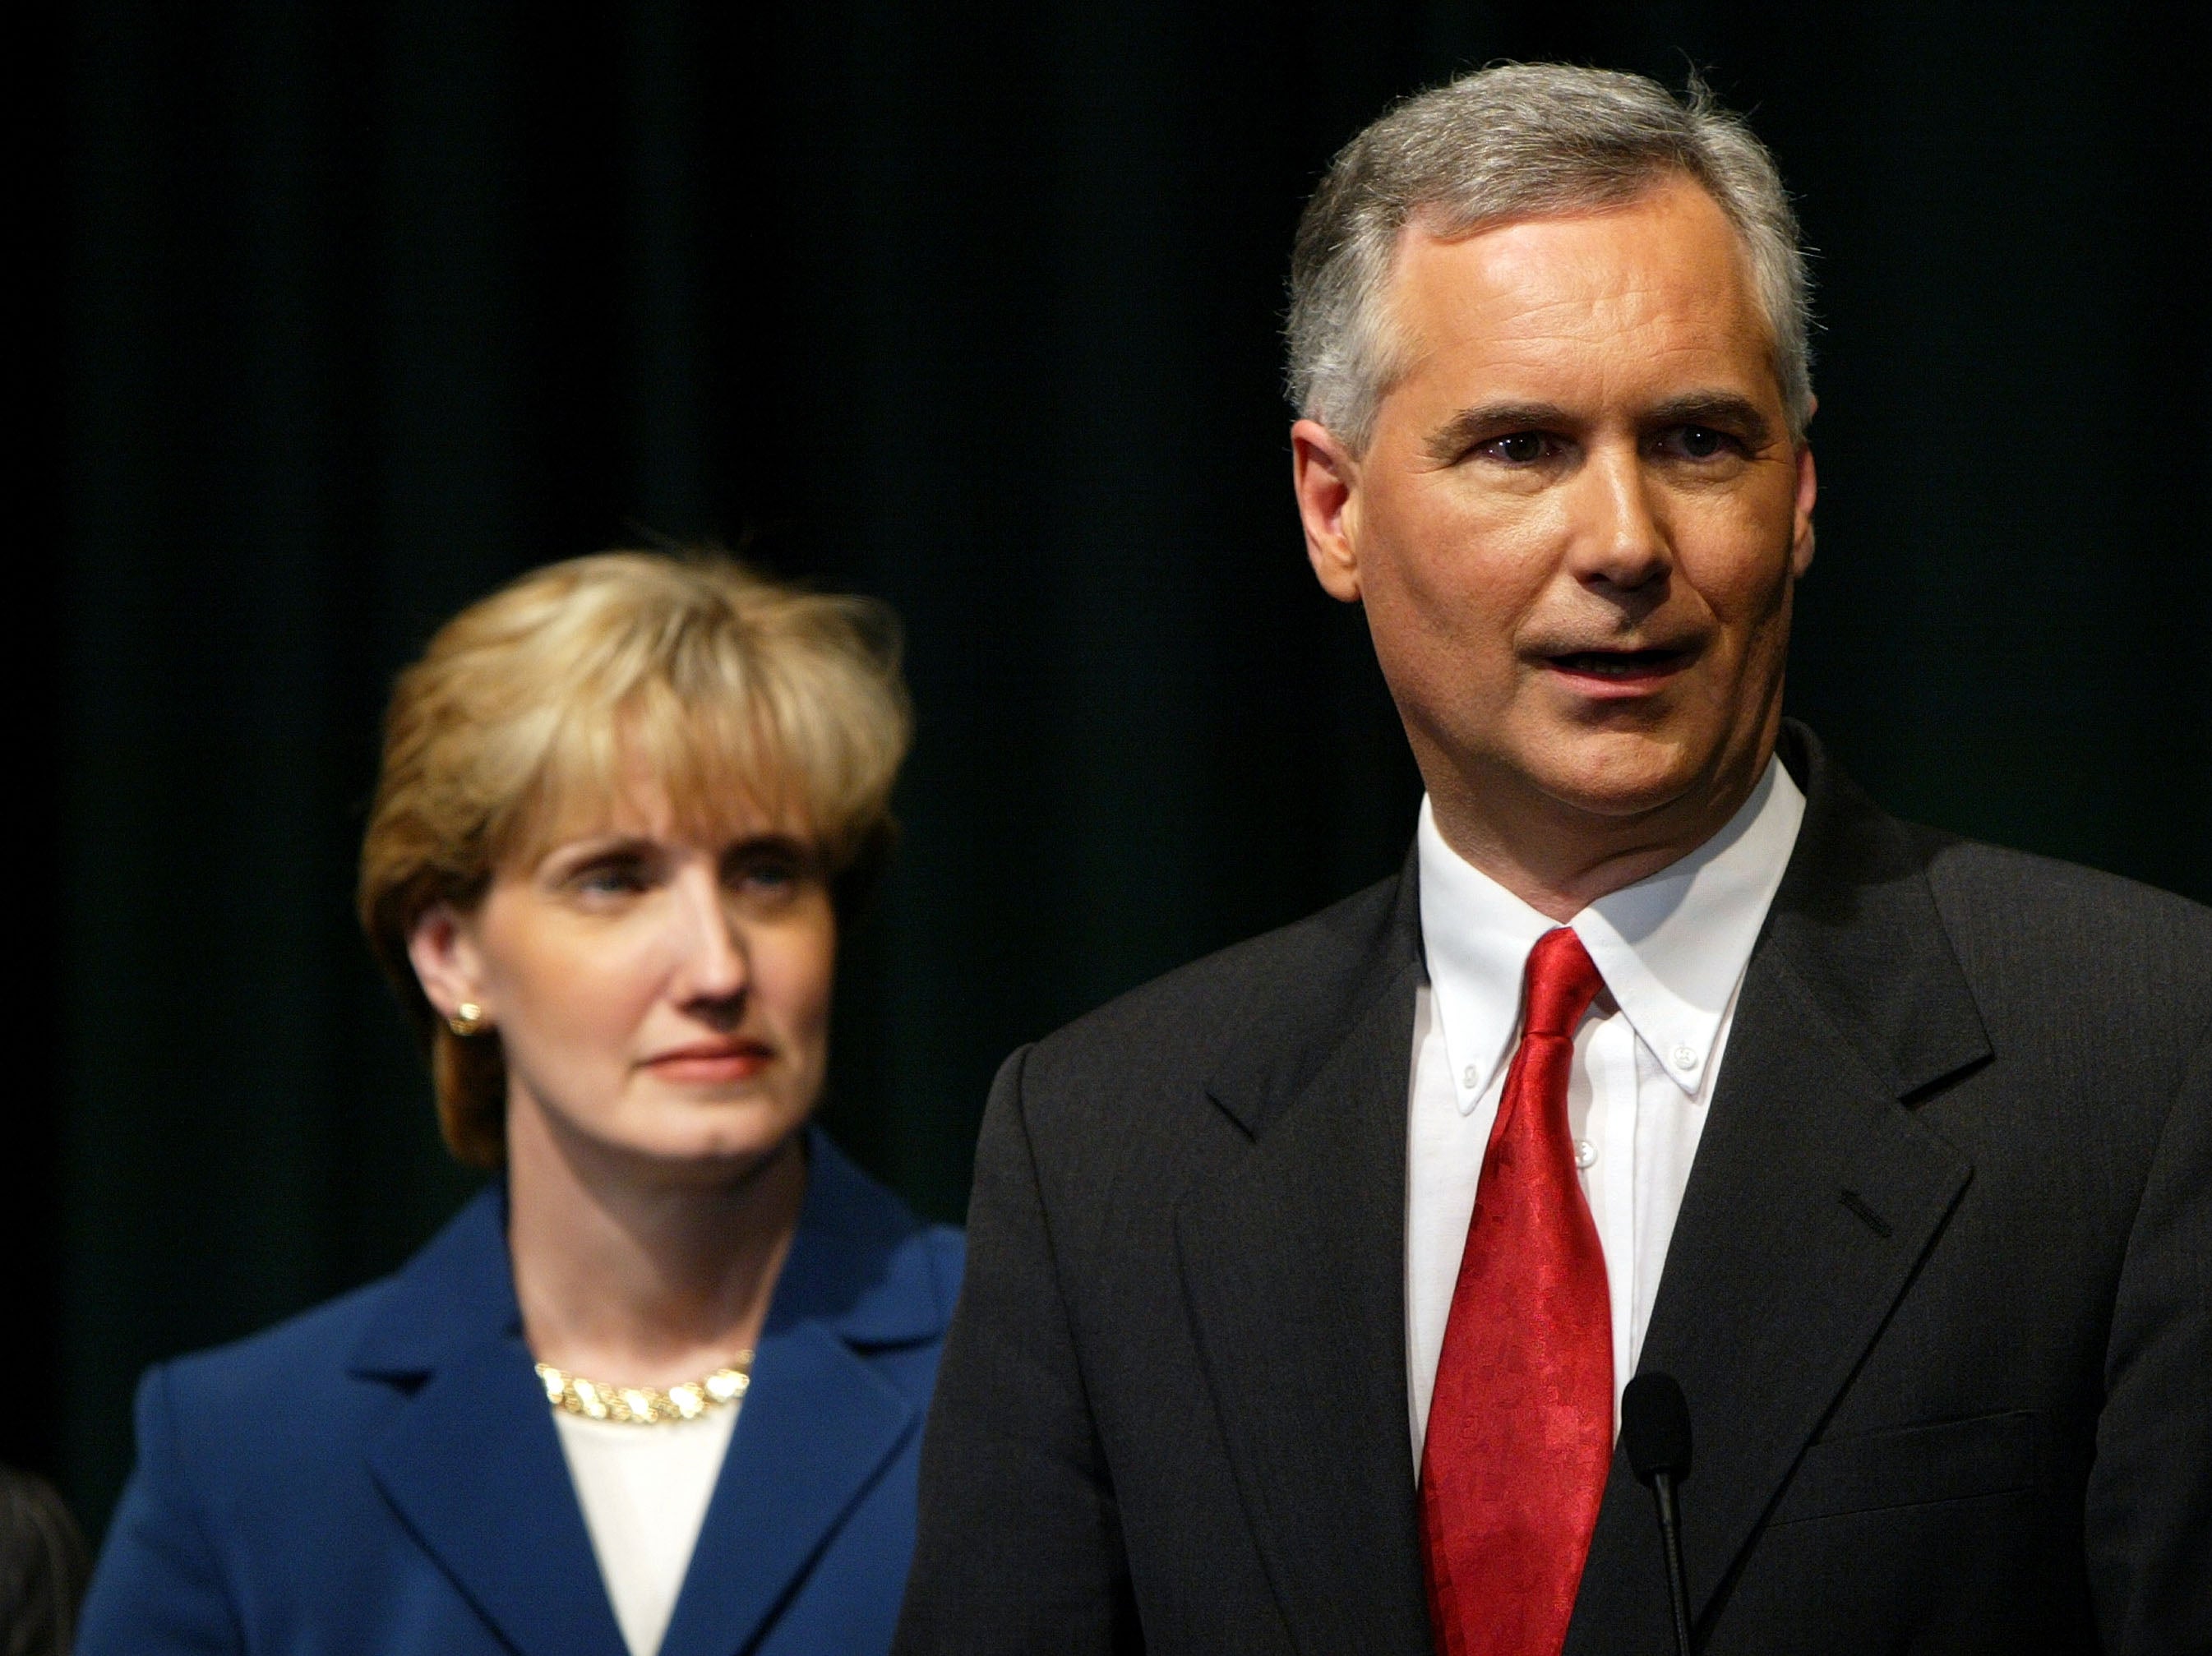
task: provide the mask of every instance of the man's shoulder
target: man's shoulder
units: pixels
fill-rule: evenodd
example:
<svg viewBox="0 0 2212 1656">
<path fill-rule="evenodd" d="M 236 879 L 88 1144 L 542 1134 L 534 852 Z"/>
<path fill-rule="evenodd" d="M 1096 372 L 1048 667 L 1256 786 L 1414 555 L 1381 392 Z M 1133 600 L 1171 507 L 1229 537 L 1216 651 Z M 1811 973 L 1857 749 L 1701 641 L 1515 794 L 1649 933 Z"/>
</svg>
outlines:
<svg viewBox="0 0 2212 1656">
<path fill-rule="evenodd" d="M 993 1107 L 1012 1110 L 1046 1199 L 1060 1214 L 1060 1246 L 1080 1252 L 1087 1239 L 1103 1243 L 1108 1211 L 1164 1210 L 1247 1142 L 1246 1131 L 1220 1103 L 1228 1093 L 1288 1097 L 1339 1043 L 1375 995 L 1402 981 L 1401 968 L 1418 956 L 1418 934 L 1408 924 L 1408 892 L 1395 877 L 1298 922 L 1236 944 L 1124 994 L 1016 1054 L 1002 1074 Z"/>
<path fill-rule="evenodd" d="M 1401 894 L 1401 877 L 1393 876 L 1309 917 L 1221 949 L 1118 997 L 1045 1038 L 1032 1049 L 1026 1065 L 1032 1075 L 1093 1062 L 1164 1061 L 1183 1072 L 1254 1040 L 1307 1029 L 1343 1005 L 1381 952 L 1389 948 Z"/>
<path fill-rule="evenodd" d="M 1158 1040 L 1164 1034 L 1214 1040 L 1253 1021 L 1324 1006 L 1352 980 L 1387 938 L 1398 898 L 1398 876 L 1392 876 L 1320 912 L 1189 962 L 1085 1014 L 1036 1044 L 1041 1055 Z"/>
<path fill-rule="evenodd" d="M 2112 968 L 2131 977 L 2150 968 L 2192 973 L 2212 987 L 2212 907 L 2148 884 L 2087 866 L 1917 828 L 1910 830 L 1922 848 L 1927 878 L 1946 927 L 1959 946 L 1976 951 L 2032 952 L 2077 968 Z"/>
<path fill-rule="evenodd" d="M 2102 1024 L 2109 1014 L 2134 1025 L 2156 1023 L 2185 1040 L 2202 1039 L 2212 1020 L 2212 908 L 2155 887 L 2092 868 L 1917 828 L 1930 891 L 1954 950 L 1988 1010 L 2063 1004 L 2074 1022 Z"/>
</svg>

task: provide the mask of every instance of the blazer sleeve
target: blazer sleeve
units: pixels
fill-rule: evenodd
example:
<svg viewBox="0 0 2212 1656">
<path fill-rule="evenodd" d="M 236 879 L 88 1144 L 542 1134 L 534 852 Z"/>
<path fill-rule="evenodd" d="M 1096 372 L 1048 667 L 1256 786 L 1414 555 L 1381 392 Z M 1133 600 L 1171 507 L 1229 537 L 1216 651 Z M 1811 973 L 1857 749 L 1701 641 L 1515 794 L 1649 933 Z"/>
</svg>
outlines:
<svg viewBox="0 0 2212 1656">
<path fill-rule="evenodd" d="M 2106 1370 L 2106 1392 L 2088 1485 L 2085 1527 L 2091 1580 L 2103 1647 L 2116 1656 L 2212 1649 L 2212 1030 L 2198 1044 L 2165 1126 L 2129 1240 L 2114 1307 Z"/>
<path fill-rule="evenodd" d="M 149 1369 L 138 1387 L 135 1412 L 137 1463 L 112 1522 L 86 1599 L 74 1647 L 77 1656 L 210 1656 L 216 1653 L 243 1653 L 246 1647 L 203 1513 L 191 1489 L 175 1419 L 167 1365 Z"/>
<path fill-rule="evenodd" d="M 969 1220 L 966 1275 L 945 1346 L 921 1453 L 917 1544 L 894 1649 L 895 1656 L 996 1656 L 1030 1652 L 1073 1656 L 1142 1649 L 1110 1478 L 1089 1407 L 1023 1105 L 1027 1048 L 1009 1059 L 994 1083 L 981 1128 Z"/>
</svg>

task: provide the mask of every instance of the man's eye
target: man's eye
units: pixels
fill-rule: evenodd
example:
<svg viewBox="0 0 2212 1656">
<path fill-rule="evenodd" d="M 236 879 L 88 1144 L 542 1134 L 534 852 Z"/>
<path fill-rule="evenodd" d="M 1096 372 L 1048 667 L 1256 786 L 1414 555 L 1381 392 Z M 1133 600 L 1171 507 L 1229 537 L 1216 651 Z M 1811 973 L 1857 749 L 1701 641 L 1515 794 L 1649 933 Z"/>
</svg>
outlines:
<svg viewBox="0 0 2212 1656">
<path fill-rule="evenodd" d="M 1549 458 L 1553 451 L 1553 439 L 1540 432 L 1521 432 L 1494 438 L 1481 446 L 1480 452 L 1511 464 L 1522 465 L 1531 464 Z"/>
<path fill-rule="evenodd" d="M 1675 434 L 1675 443 L 1682 453 L 1693 459 L 1712 458 L 1729 446 L 1729 440 L 1725 434 L 1712 428 L 1692 425 L 1682 428 Z"/>
</svg>

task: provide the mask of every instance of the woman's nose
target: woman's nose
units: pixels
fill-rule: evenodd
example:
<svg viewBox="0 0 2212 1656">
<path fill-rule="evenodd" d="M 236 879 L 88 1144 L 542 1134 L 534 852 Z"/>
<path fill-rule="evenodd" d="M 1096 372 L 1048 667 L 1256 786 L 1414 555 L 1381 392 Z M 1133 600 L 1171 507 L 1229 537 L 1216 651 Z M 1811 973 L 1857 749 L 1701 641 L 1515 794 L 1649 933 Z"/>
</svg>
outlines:
<svg viewBox="0 0 2212 1656">
<path fill-rule="evenodd" d="M 701 877 L 682 879 L 678 883 L 682 916 L 682 955 L 675 988 L 678 999 L 687 1002 L 731 1003 L 741 998 L 749 983 L 749 964 L 744 932 L 730 911 L 718 878 L 709 874 Z"/>
</svg>

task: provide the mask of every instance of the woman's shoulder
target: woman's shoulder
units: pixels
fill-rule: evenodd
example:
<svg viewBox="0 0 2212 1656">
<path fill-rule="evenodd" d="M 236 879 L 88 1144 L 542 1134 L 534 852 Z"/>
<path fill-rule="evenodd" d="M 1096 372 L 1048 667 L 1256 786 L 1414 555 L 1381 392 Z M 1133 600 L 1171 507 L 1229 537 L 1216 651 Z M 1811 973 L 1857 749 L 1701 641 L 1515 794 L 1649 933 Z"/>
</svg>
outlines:
<svg viewBox="0 0 2212 1656">
<path fill-rule="evenodd" d="M 495 1196 L 477 1198 L 398 1272 L 313 1307 L 245 1339 L 155 1364 L 141 1380 L 134 1419 L 136 1465 L 111 1526 L 87 1610 L 85 1649 L 292 1647 L 301 1625 L 349 1629 L 329 1649 L 392 1649 L 392 1628 L 426 1613 L 423 1585 L 436 1571 L 410 1541 L 380 1487 L 375 1457 L 442 1353 L 494 1337 L 512 1319 L 512 1275 L 504 1271 L 501 1216 Z"/>
<path fill-rule="evenodd" d="M 154 1413 L 168 1434 L 201 1439 L 208 1449 L 234 1432 L 264 1446 L 295 1422 L 325 1432 L 388 1396 L 388 1388 L 363 1385 L 362 1356 L 374 1351 L 396 1319 L 418 1329 L 422 1320 L 409 1306 L 453 1300 L 452 1286 L 473 1275 L 488 1234 L 495 1248 L 501 1227 L 493 1191 L 475 1197 L 437 1235 L 396 1272 L 319 1303 L 244 1338 L 154 1364 L 140 1383 L 138 1410 L 142 1435 Z"/>
<path fill-rule="evenodd" d="M 154 1368 L 168 1377 L 169 1386 L 198 1393 L 252 1393 L 274 1386 L 300 1386 L 322 1371 L 341 1371 L 349 1353 L 375 1321 L 398 1277 L 395 1272 L 311 1307 L 240 1339 L 172 1358 Z"/>
<path fill-rule="evenodd" d="M 964 1259 L 964 1237 L 956 1227 L 920 1220 L 902 1197 L 848 1159 L 818 1126 L 810 1131 L 811 1182 L 793 1262 L 806 1287 L 793 1283 L 794 1298 L 839 1301 L 811 1307 L 839 1321 L 907 1327 L 921 1338 L 940 1338 L 957 1296 Z"/>
<path fill-rule="evenodd" d="M 923 1227 L 920 1243 L 931 1259 L 933 1271 L 948 1312 L 957 1296 L 964 1268 L 965 1249 L 964 1232 L 947 1223 L 933 1223 Z"/>
<path fill-rule="evenodd" d="M 348 1357 L 374 1322 L 397 1278 L 388 1277 L 349 1291 L 241 1339 L 171 1358 L 149 1368 L 141 1388 L 160 1387 L 171 1410 L 266 1409 L 324 1392 L 344 1373 Z"/>
<path fill-rule="evenodd" d="M 393 1277 L 349 1292 L 241 1340 L 155 1363 L 141 1377 L 133 1411 L 134 1471 L 116 1523 L 124 1531 L 155 1530 L 228 1538 L 266 1538 L 301 1523 L 307 1510 L 347 1506 L 358 1479 L 345 1473 L 384 1416 L 389 1398 L 351 1372 L 351 1357 L 391 1297 Z M 150 1544 L 121 1551 L 151 1556 L 163 1550 Z"/>
</svg>

